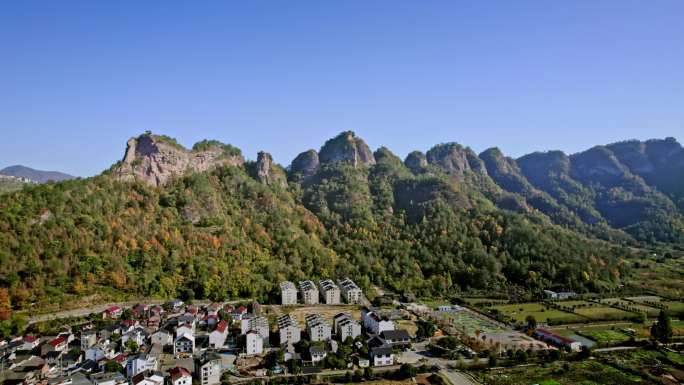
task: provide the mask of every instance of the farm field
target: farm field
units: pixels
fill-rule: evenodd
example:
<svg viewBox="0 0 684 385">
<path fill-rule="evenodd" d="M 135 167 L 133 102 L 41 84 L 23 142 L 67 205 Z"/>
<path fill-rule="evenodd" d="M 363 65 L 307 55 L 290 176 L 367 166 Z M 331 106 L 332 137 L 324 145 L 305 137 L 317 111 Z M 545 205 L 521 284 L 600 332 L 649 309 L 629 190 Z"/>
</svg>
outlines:
<svg viewBox="0 0 684 385">
<path fill-rule="evenodd" d="M 568 301 L 554 301 L 554 303 L 560 306 L 569 307 L 573 307 L 573 306 L 577 307 L 584 306 L 588 305 L 590 303 L 588 301 L 580 300 L 570 300 Z"/>
<path fill-rule="evenodd" d="M 454 329 L 457 331 L 472 337 L 476 335 L 476 332 L 489 333 L 501 333 L 507 331 L 507 329 L 500 326 L 487 318 L 473 312 L 466 310 L 455 312 L 451 312 L 442 316 L 442 320 L 450 325 Z"/>
<path fill-rule="evenodd" d="M 586 318 L 567 312 L 550 308 L 540 303 L 522 303 L 520 304 L 512 304 L 492 306 L 490 309 L 494 309 L 504 315 L 511 318 L 514 322 L 521 323 L 525 323 L 526 317 L 530 315 L 534 317 L 537 322 L 547 322 L 552 324 L 580 322 Z"/>
<path fill-rule="evenodd" d="M 684 302 L 670 301 L 663 301 L 662 303 L 666 305 L 668 311 L 674 314 L 684 314 Z"/>
<path fill-rule="evenodd" d="M 580 331 L 581 335 L 589 338 L 595 341 L 600 346 L 607 346 L 620 344 L 629 341 L 631 337 L 627 334 L 618 330 L 604 329 L 602 330 L 586 330 Z"/>
<path fill-rule="evenodd" d="M 462 300 L 467 304 L 473 306 L 480 306 L 492 304 L 505 304 L 509 302 L 507 299 L 488 298 L 476 297 L 467 297 Z"/>
<path fill-rule="evenodd" d="M 600 354 L 598 358 L 616 367 L 621 368 L 628 368 L 639 373 L 642 378 L 643 383 L 653 383 L 674 384 L 684 382 L 684 371 L 678 369 L 672 366 L 671 362 L 680 362 L 684 357 L 681 353 L 675 352 L 667 352 L 660 350 L 654 350 L 646 348 L 642 349 L 609 352 Z"/>
<path fill-rule="evenodd" d="M 597 307 L 591 307 L 581 308 L 575 309 L 575 313 L 586 317 L 595 320 L 613 320 L 626 319 L 630 317 L 635 316 L 635 313 L 628 312 L 618 309 L 607 306 L 599 306 Z"/>
<path fill-rule="evenodd" d="M 535 384 L 554 385 L 558 384 L 567 385 L 604 384 L 621 384 L 626 385 L 643 384 L 642 379 L 638 376 L 633 375 L 596 361 L 585 361 L 581 362 L 570 362 L 566 370 L 560 362 L 543 367 L 538 365 L 494 370 L 489 372 L 470 372 L 483 383 L 493 385 L 522 385 Z"/>
</svg>

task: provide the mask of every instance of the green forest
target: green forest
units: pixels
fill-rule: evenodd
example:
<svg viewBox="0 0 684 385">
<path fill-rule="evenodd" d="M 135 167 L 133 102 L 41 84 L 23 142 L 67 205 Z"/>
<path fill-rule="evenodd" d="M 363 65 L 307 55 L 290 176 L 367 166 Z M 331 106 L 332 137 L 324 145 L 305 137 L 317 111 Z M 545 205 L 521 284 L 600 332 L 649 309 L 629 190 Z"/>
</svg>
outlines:
<svg viewBox="0 0 684 385">
<path fill-rule="evenodd" d="M 110 170 L 96 177 L 30 186 L 0 196 L 0 300 L 0 305 L 13 310 L 44 307 L 94 295 L 104 298 L 135 296 L 223 299 L 248 298 L 270 301 L 276 294 L 279 281 L 349 276 L 365 289 L 375 285 L 400 293 L 421 296 L 442 296 L 473 291 L 505 292 L 516 286 L 532 293 L 548 288 L 595 292 L 614 289 L 630 271 L 630 260 L 647 240 L 676 247 L 681 246 L 680 214 L 655 212 L 648 221 L 628 222 L 620 229 L 604 219 L 591 223 L 578 219 L 580 212 L 558 202 L 564 200 L 581 206 L 583 197 L 603 194 L 604 187 L 595 184 L 587 191 L 578 189 L 575 196 L 547 193 L 530 186 L 530 195 L 564 209 L 549 216 L 520 194 L 500 187 L 485 169 L 485 164 L 460 170 L 458 176 L 441 166 L 456 147 L 436 151 L 441 163 L 427 163 L 413 170 L 384 147 L 374 152 L 374 164 L 354 165 L 343 160 L 321 163 L 313 175 L 303 176 L 289 168 L 287 186 L 263 184 L 250 161 L 243 166 L 220 166 L 206 172 L 186 172 L 163 187 L 154 187 L 140 181 L 120 182 Z M 620 192 L 608 191 L 619 202 Z M 195 151 L 213 143 L 201 142 Z M 586 212 L 599 210 L 587 205 Z M 226 151 L 238 151 L 225 144 Z"/>
</svg>

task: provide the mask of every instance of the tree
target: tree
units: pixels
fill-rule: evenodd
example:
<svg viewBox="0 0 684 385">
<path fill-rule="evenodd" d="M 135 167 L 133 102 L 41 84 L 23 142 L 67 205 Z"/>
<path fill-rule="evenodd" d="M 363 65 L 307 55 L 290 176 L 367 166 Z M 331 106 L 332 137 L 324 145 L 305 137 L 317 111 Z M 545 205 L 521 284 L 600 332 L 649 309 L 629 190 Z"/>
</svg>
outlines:
<svg viewBox="0 0 684 385">
<path fill-rule="evenodd" d="M 534 316 L 530 314 L 525 319 L 525 320 L 527 324 L 527 328 L 531 330 L 536 329 L 537 325 L 537 322 L 535 317 Z"/>
<path fill-rule="evenodd" d="M 651 327 L 650 333 L 653 340 L 663 343 L 666 343 L 670 341 L 672 337 L 672 330 L 671 321 L 669 315 L 663 310 L 661 310 L 657 320 Z"/>
<path fill-rule="evenodd" d="M 0 288 L 0 321 L 4 321 L 10 319 L 12 313 L 12 309 L 11 305 L 10 298 L 7 288 Z"/>
<path fill-rule="evenodd" d="M 130 352 L 135 352 L 138 350 L 138 346 L 137 342 L 131 339 L 128 339 L 125 344 L 126 350 Z"/>
<path fill-rule="evenodd" d="M 416 376 L 417 372 L 417 370 L 413 365 L 405 363 L 406 364 L 402 364 L 399 370 L 399 375 L 401 379 L 403 379 L 412 378 Z"/>
<path fill-rule="evenodd" d="M 105 365 L 105 371 L 108 372 L 118 372 L 122 373 L 123 372 L 123 368 L 121 364 L 113 360 L 109 360 Z"/>
<path fill-rule="evenodd" d="M 372 369 L 369 367 L 365 367 L 364 370 L 363 377 L 368 380 L 372 379 L 374 378 L 374 374 Z"/>
</svg>

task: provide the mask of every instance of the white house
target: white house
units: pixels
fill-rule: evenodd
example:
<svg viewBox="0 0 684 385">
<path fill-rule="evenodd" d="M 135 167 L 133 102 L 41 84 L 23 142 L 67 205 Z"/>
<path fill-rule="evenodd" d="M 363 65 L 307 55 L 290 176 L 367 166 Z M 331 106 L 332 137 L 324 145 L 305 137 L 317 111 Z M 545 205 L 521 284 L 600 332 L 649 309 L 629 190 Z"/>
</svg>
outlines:
<svg viewBox="0 0 684 385">
<path fill-rule="evenodd" d="M 314 365 L 322 361 L 326 358 L 327 355 L 326 350 L 317 346 L 312 346 L 309 348 L 309 352 L 311 357 L 311 361 Z"/>
<path fill-rule="evenodd" d="M 387 346 L 376 347 L 371 349 L 370 353 L 371 359 L 373 363 L 373 366 L 386 366 L 394 364 L 394 355 L 391 347 Z"/>
<path fill-rule="evenodd" d="M 114 344 L 110 344 L 107 340 L 105 343 L 96 345 L 89 348 L 85 351 L 85 359 L 97 362 L 103 359 L 113 359 L 118 354 Z"/>
<path fill-rule="evenodd" d="M 178 357 L 178 354 L 191 354 L 194 352 L 195 344 L 195 340 L 193 335 L 187 334 L 182 334 L 177 336 L 174 342 L 174 355 Z"/>
<path fill-rule="evenodd" d="M 130 331 L 122 335 L 121 339 L 121 343 L 125 345 L 128 341 L 134 341 L 138 346 L 142 346 L 144 344 L 146 336 L 145 335 L 143 330 L 139 328 Z"/>
<path fill-rule="evenodd" d="M 307 332 L 311 341 L 327 341 L 331 339 L 331 327 L 320 314 L 310 314 L 305 317 L 307 328 Z"/>
<path fill-rule="evenodd" d="M 163 346 L 170 345 L 173 343 L 173 336 L 167 331 L 162 329 L 157 331 L 150 336 L 152 346 L 153 345 L 159 345 Z"/>
<path fill-rule="evenodd" d="M 131 385 L 164 385 L 164 377 L 163 373 L 154 371 L 146 371 L 138 374 L 131 378 Z"/>
<path fill-rule="evenodd" d="M 186 334 L 193 335 L 194 337 L 195 327 L 194 323 L 185 323 L 178 325 L 175 330 L 175 333 L 176 337 L 183 334 Z"/>
<path fill-rule="evenodd" d="M 362 309 L 362 319 L 364 327 L 372 334 L 379 334 L 384 331 L 390 330 L 394 330 L 395 328 L 394 322 L 383 316 L 380 316 L 376 311 L 367 309 Z"/>
<path fill-rule="evenodd" d="M 297 290 L 293 282 L 288 281 L 280 282 L 281 296 L 281 305 L 293 305 L 297 304 Z"/>
<path fill-rule="evenodd" d="M 23 338 L 23 343 L 20 350 L 29 350 L 27 351 L 33 350 L 33 349 L 38 347 L 40 343 L 40 339 L 37 337 L 28 335 Z"/>
<path fill-rule="evenodd" d="M 228 334 L 228 325 L 227 321 L 223 320 L 218 323 L 216 328 L 209 334 L 209 346 L 216 348 L 223 347 L 227 338 Z"/>
<path fill-rule="evenodd" d="M 280 345 L 293 345 L 297 343 L 301 340 L 301 330 L 296 319 L 292 316 L 288 314 L 289 315 L 284 315 L 278 318 L 278 325 L 280 341 Z"/>
<path fill-rule="evenodd" d="M 139 354 L 129 357 L 126 364 L 126 373 L 129 378 L 133 377 L 143 372 L 148 371 L 155 371 L 159 368 L 159 364 L 156 357 L 152 355 Z"/>
<path fill-rule="evenodd" d="M 190 372 L 186 369 L 182 367 L 178 366 L 173 368 L 168 371 L 169 373 L 170 385 L 192 385 L 192 376 Z"/>
<path fill-rule="evenodd" d="M 246 334 L 246 347 L 245 349 L 246 355 L 250 356 L 255 355 L 259 355 L 263 353 L 263 339 L 261 335 L 254 331 L 251 331 Z"/>
</svg>

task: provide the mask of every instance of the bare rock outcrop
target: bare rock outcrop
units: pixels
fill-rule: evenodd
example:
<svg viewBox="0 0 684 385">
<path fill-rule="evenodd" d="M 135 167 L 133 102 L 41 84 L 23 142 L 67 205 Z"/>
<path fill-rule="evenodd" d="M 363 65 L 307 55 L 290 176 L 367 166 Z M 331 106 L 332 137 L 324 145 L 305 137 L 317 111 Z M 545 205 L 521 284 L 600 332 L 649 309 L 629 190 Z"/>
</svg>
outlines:
<svg viewBox="0 0 684 385">
<path fill-rule="evenodd" d="M 153 186 L 162 186 L 166 184 L 173 178 L 189 172 L 203 172 L 218 166 L 240 166 L 244 163 L 244 159 L 238 150 L 231 146 L 215 141 L 204 141 L 195 145 L 191 151 L 180 145 L 172 138 L 152 134 L 148 132 L 136 138 L 131 138 L 127 143 L 127 148 L 122 161 L 115 166 L 112 173 L 118 179 L 124 181 L 140 180 Z"/>
<path fill-rule="evenodd" d="M 360 167 L 374 165 L 376 161 L 372 152 L 366 143 L 360 138 L 356 137 L 354 132 L 350 131 L 346 131 L 327 141 L 321 149 L 319 156 L 321 163 L 331 163 L 340 162 L 347 163 L 355 167 Z"/>
<path fill-rule="evenodd" d="M 314 175 L 317 171 L 320 165 L 319 156 L 315 150 L 311 149 L 301 153 L 291 162 L 290 170 L 292 174 L 299 175 L 305 179 L 310 177 Z"/>
<path fill-rule="evenodd" d="M 257 177 L 263 183 L 270 186 L 275 185 L 282 187 L 287 187 L 287 178 L 282 168 L 273 162 L 273 158 L 269 153 L 261 151 L 258 154 L 256 165 Z"/>
</svg>

